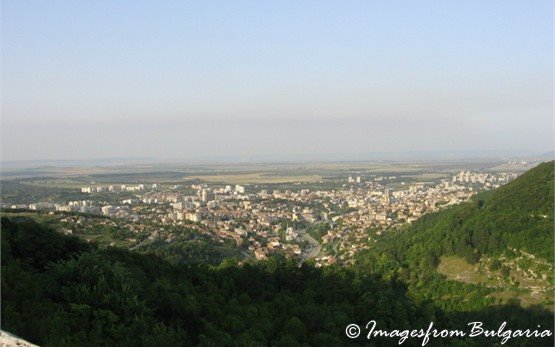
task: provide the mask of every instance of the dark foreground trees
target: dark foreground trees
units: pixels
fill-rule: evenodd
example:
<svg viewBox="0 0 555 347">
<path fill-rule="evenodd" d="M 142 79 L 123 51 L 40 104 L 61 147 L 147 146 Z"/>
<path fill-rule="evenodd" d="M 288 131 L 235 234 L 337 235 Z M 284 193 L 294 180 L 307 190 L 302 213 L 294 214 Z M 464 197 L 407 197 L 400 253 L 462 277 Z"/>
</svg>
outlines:
<svg viewBox="0 0 555 347">
<path fill-rule="evenodd" d="M 329 346 L 358 344 L 369 345 L 366 339 L 350 340 L 345 337 L 345 327 L 351 323 L 365 324 L 370 319 L 376 319 L 383 329 L 411 329 L 427 327 L 430 321 L 444 327 L 465 328 L 468 319 L 509 320 L 527 327 L 552 326 L 551 314 L 539 311 L 524 310 L 517 307 L 501 308 L 486 307 L 465 313 L 440 311 L 429 299 L 410 297 L 404 284 L 398 281 L 385 281 L 362 270 L 334 267 L 319 269 L 309 266 L 297 267 L 294 263 L 278 259 L 238 266 L 228 261 L 217 267 L 200 265 L 175 266 L 154 256 L 137 254 L 118 249 L 99 250 L 74 238 L 60 235 L 25 218 L 4 218 L 2 222 L 2 328 L 38 344 L 52 346 L 185 346 L 195 345 L 216 346 L 294 346 L 307 345 Z M 499 340 L 451 340 L 435 340 L 434 345 L 482 345 Z M 370 342 L 380 345 L 396 344 L 396 340 L 380 339 Z M 527 341 L 536 345 L 553 341 L 544 339 L 532 339 Z M 420 345 L 422 341 L 412 340 L 403 345 Z"/>
</svg>

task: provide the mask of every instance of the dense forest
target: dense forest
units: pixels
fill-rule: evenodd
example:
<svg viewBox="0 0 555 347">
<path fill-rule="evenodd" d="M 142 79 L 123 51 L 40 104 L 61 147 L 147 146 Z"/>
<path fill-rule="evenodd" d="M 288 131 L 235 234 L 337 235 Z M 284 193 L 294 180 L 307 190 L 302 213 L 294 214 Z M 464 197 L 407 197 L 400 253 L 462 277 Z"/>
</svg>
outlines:
<svg viewBox="0 0 555 347">
<path fill-rule="evenodd" d="M 208 264 L 219 264 L 225 260 L 229 260 L 233 259 L 237 260 L 241 259 L 240 248 L 235 246 L 235 241 L 231 242 L 228 241 L 222 244 L 216 243 L 204 235 L 196 235 L 195 233 L 194 237 L 187 235 L 181 235 L 177 238 L 172 243 L 168 243 L 163 240 L 157 240 L 144 246 L 136 251 L 143 254 L 156 255 L 173 264 L 201 263 Z"/>
<path fill-rule="evenodd" d="M 397 339 L 347 339 L 344 328 L 352 322 L 363 326 L 370 320 L 375 319 L 383 330 L 426 328 L 432 320 L 439 329 L 465 329 L 468 322 L 481 321 L 495 330 L 504 321 L 513 329 L 553 328 L 553 313 L 537 307 L 523 308 L 516 304 L 498 305 L 486 296 L 492 289 L 447 280 L 434 270 L 442 254 L 457 254 L 474 261 L 482 255 L 498 253 L 509 247 L 523 248 L 535 255 L 553 260 L 553 162 L 539 166 L 505 187 L 465 204 L 427 216 L 409 227 L 382 238 L 369 250 L 360 254 L 356 266 L 316 268 L 307 263 L 299 267 L 293 262 L 276 256 L 264 262 L 248 261 L 241 264 L 230 260 L 219 265 L 197 264 L 178 265 L 151 254 L 139 254 L 116 248 L 102 249 L 73 237 L 62 235 L 25 217 L 2 217 L 2 328 L 37 344 L 48 346 L 191 346 L 278 346 L 397 345 Z M 474 346 L 499 345 L 500 338 L 432 339 L 430 346 Z M 508 345 L 553 346 L 552 338 L 511 339 Z M 423 344 L 420 339 L 409 339 L 402 345 L 415 346 Z"/>
<path fill-rule="evenodd" d="M 138 254 L 115 248 L 100 250 L 75 238 L 61 235 L 26 218 L 4 218 L 2 222 L 2 328 L 41 345 L 54 346 L 89 346 L 112 345 L 125 346 L 184 345 L 222 346 L 269 345 L 280 346 L 365 344 L 366 340 L 348 340 L 344 334 L 345 327 L 352 322 L 362 324 L 371 319 L 377 320 L 384 329 L 404 329 L 425 327 L 432 321 L 442 328 L 462 328 L 470 321 L 490 322 L 495 327 L 505 320 L 514 328 L 547 327 L 553 324 L 552 313 L 538 310 L 525 310 L 517 306 L 485 307 L 468 311 L 448 311 L 440 309 L 433 301 L 410 297 L 405 284 L 397 280 L 388 281 L 355 268 L 330 267 L 318 269 L 306 264 L 299 268 L 294 263 L 278 258 L 239 266 L 227 261 L 217 267 L 204 265 L 173 265 L 155 256 Z M 434 340 L 434 345 L 465 345 L 482 346 L 498 340 L 466 339 Z M 551 345 L 552 340 L 530 339 L 521 342 L 531 345 Z M 377 345 L 391 345 L 391 339 L 371 340 Z M 408 340 L 405 345 L 419 345 L 418 340 Z"/>
</svg>

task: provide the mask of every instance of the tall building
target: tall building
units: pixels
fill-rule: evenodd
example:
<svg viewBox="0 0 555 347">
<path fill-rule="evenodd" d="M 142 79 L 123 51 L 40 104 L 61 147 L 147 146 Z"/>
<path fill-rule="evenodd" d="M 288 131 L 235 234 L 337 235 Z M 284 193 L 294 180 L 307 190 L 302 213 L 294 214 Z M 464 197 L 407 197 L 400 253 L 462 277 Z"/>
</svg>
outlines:
<svg viewBox="0 0 555 347">
<path fill-rule="evenodd" d="M 389 189 L 386 188 L 382 197 L 382 203 L 387 204 L 391 203 L 390 202 L 390 193 Z"/>
<path fill-rule="evenodd" d="M 215 196 L 214 193 L 211 192 L 207 190 L 202 190 L 201 195 L 201 200 L 202 202 L 206 202 L 214 200 Z"/>
</svg>

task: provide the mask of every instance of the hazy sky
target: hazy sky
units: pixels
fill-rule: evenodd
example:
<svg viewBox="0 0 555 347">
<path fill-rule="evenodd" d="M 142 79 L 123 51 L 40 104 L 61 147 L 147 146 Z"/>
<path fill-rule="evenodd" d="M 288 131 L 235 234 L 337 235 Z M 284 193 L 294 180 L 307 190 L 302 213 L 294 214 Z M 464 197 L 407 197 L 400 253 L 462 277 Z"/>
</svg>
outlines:
<svg viewBox="0 0 555 347">
<path fill-rule="evenodd" d="M 55 159 L 81 159 L 111 157 L 141 157 L 188 158 L 202 156 L 346 153 L 368 153 L 374 151 L 507 149 L 546 151 L 552 149 L 553 127 L 553 4 L 551 0 L 493 1 L 407 1 L 34 1 L 2 0 L 2 160 Z"/>
</svg>

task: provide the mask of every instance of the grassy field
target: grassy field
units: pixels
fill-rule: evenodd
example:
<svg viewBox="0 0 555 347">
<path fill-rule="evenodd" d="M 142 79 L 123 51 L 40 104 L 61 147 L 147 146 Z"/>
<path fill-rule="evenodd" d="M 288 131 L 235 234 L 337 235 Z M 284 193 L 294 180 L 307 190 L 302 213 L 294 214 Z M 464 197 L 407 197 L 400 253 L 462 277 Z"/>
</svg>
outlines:
<svg viewBox="0 0 555 347">
<path fill-rule="evenodd" d="M 495 292 L 489 295 L 505 303 L 512 300 L 519 300 L 521 307 L 529 307 L 535 305 L 544 306 L 546 309 L 553 310 L 552 297 L 542 293 L 530 290 L 532 283 L 526 283 L 526 288 L 519 288 L 512 286 L 504 281 L 498 276 L 500 271 L 487 271 L 487 276 L 484 270 L 480 271 L 478 264 L 474 265 L 468 263 L 464 258 L 456 256 L 442 256 L 438 268 L 438 272 L 444 274 L 448 279 L 471 284 L 477 284 L 499 289 Z M 511 270 L 511 275 L 519 279 L 519 277 Z M 521 283 L 525 281 L 520 279 Z"/>
<path fill-rule="evenodd" d="M 259 184 L 292 183 L 297 182 L 314 183 L 323 181 L 322 176 L 309 174 L 296 174 L 293 170 L 290 172 L 279 173 L 265 172 L 241 172 L 210 174 L 212 173 L 188 175 L 182 177 L 182 180 L 191 180 L 198 179 L 210 183 L 243 184 Z M 91 185 L 91 178 L 51 178 L 47 179 L 38 179 L 21 181 L 22 184 L 33 186 L 37 186 L 55 188 L 78 189 L 84 186 L 89 186 L 93 187 L 102 186 L 128 184 L 136 184 L 127 182 L 96 182 Z M 175 180 L 175 183 L 180 183 L 180 180 Z"/>
<path fill-rule="evenodd" d="M 183 179 L 198 179 L 205 182 L 214 183 L 243 184 L 260 184 L 283 183 L 300 182 L 313 183 L 322 181 L 322 177 L 318 175 L 286 175 L 267 173 L 237 173 L 235 174 L 200 175 L 187 176 Z"/>
<path fill-rule="evenodd" d="M 32 212 L 1 212 L 0 216 L 13 217 L 24 217 L 32 219 L 38 223 L 49 227 L 59 232 L 63 229 L 66 229 L 60 221 L 66 215 L 62 214 L 52 214 Z M 114 239 L 104 232 L 99 232 L 95 233 L 91 232 L 87 232 L 83 233 L 75 233 L 72 235 L 88 242 L 94 241 L 101 247 L 106 247 L 112 244 L 116 247 L 128 248 L 134 244 L 132 242 L 125 240 Z"/>
<path fill-rule="evenodd" d="M 417 176 L 416 177 L 429 180 L 432 179 L 448 178 L 449 176 L 443 173 L 424 173 Z"/>
<path fill-rule="evenodd" d="M 52 215 L 43 213 L 31 212 L 0 212 L 0 217 L 24 217 L 34 219 L 38 223 L 52 227 L 57 230 L 59 219 L 60 219 L 59 215 Z"/>
<path fill-rule="evenodd" d="M 479 273 L 475 267 L 464 260 L 466 259 L 456 256 L 444 256 L 440 258 L 440 263 L 438 266 L 438 271 L 443 274 L 449 279 L 458 281 L 466 283 L 479 284 L 485 284 L 488 279 L 483 274 Z"/>
<path fill-rule="evenodd" d="M 109 245 L 116 247 L 125 248 L 129 248 L 134 244 L 126 240 L 120 240 L 114 239 L 105 233 L 87 233 L 85 234 L 76 234 L 74 235 L 85 241 L 90 242 L 95 242 L 101 247 L 106 247 Z"/>
<path fill-rule="evenodd" d="M 41 179 L 29 181 L 21 181 L 21 183 L 33 186 L 37 186 L 57 188 L 61 188 L 78 189 L 84 186 L 97 186 L 100 184 L 92 185 L 88 184 L 87 181 L 74 179 L 64 178 L 58 179 Z"/>
<path fill-rule="evenodd" d="M 17 170 L 10 168 L 2 171 L 2 179 L 22 179 L 19 183 L 50 188 L 75 189 L 85 186 L 146 183 L 181 184 L 182 180 L 197 179 L 210 183 L 243 184 L 279 184 L 300 182 L 313 183 L 323 181 L 322 177 L 334 179 L 345 179 L 350 175 L 372 176 L 391 175 L 401 176 L 407 175 L 412 177 L 408 181 L 421 182 L 433 181 L 450 176 L 455 171 L 477 167 L 492 167 L 494 163 L 473 163 L 448 161 L 410 162 L 368 161 L 323 162 L 308 162 L 271 163 L 199 164 L 173 163 L 152 165 L 141 165 L 64 167 L 47 166 Z"/>
<path fill-rule="evenodd" d="M 31 186 L 35 186 L 51 188 L 74 189 L 79 189 L 82 187 L 97 187 L 101 186 L 106 187 L 112 185 L 116 186 L 125 185 L 135 185 L 139 183 L 119 182 L 99 182 L 89 179 L 81 179 L 75 178 L 71 179 L 67 178 L 55 178 L 53 179 L 47 179 L 25 180 L 19 181 L 23 184 Z M 90 182 L 92 181 L 96 182 L 93 184 Z"/>
</svg>

